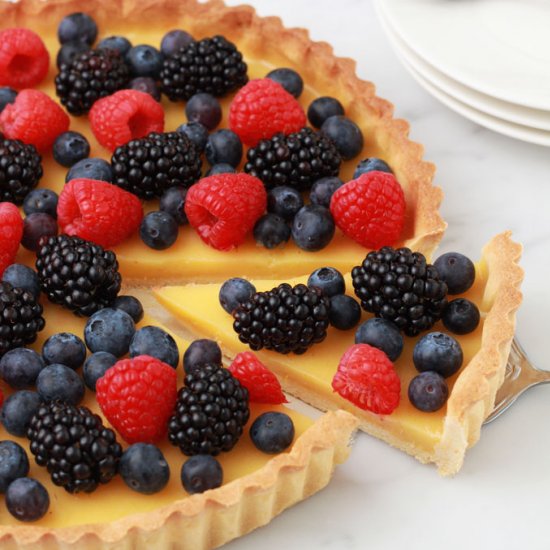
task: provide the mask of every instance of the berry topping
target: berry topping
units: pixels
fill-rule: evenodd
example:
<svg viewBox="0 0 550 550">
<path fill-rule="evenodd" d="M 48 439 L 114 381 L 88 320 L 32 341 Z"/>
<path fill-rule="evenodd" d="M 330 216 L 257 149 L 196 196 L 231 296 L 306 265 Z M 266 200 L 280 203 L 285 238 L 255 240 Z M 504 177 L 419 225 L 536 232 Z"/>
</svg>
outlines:
<svg viewBox="0 0 550 550">
<path fill-rule="evenodd" d="M 48 493 L 46 489 L 39 481 L 32 478 L 22 477 L 13 481 L 9 486 L 6 492 L 5 500 L 7 509 L 11 515 L 20 521 L 30 522 L 38 520 L 44 516 L 48 512 L 50 501 Z"/>
<path fill-rule="evenodd" d="M 154 445 L 143 443 L 136 443 L 127 448 L 124 452 L 120 460 L 119 467 L 119 472 L 126 485 L 137 492 L 150 495 L 161 491 L 168 483 L 170 476 L 170 468 L 160 449 Z"/>
<path fill-rule="evenodd" d="M 362 150 L 364 141 L 362 132 L 356 124 L 351 120 L 343 116 L 330 116 L 323 124 L 321 128 L 321 132 L 331 139 L 335 143 L 336 147 L 343 159 L 348 160 L 359 154 Z"/>
<path fill-rule="evenodd" d="M 259 360 L 253 352 L 242 352 L 236 355 L 229 368 L 231 372 L 248 391 L 250 402 L 260 403 L 277 404 L 286 403 L 287 400 L 282 391 L 281 385 L 275 375 L 266 367 Z"/>
<path fill-rule="evenodd" d="M 243 152 L 242 144 L 238 135 L 231 130 L 225 129 L 220 129 L 209 135 L 205 147 L 205 155 L 207 160 L 211 165 L 222 164 L 229 164 L 230 166 L 237 167 L 241 160 Z"/>
<path fill-rule="evenodd" d="M 175 219 L 169 214 L 163 211 L 154 211 L 148 213 L 143 219 L 140 226 L 140 236 L 143 242 L 152 249 L 159 250 L 163 250 L 168 248 L 174 244 L 178 236 L 178 225 Z"/>
<path fill-rule="evenodd" d="M 136 331 L 131 341 L 129 349 L 130 357 L 135 357 L 141 355 L 148 355 L 157 359 L 169 365 L 175 369 L 179 361 L 179 351 L 176 343 L 174 339 L 171 335 L 160 328 L 155 326 L 146 326 Z"/>
<path fill-rule="evenodd" d="M 301 193 L 293 187 L 285 186 L 277 186 L 269 191 L 267 197 L 267 206 L 268 212 L 272 213 L 286 220 L 292 220 L 297 213 L 304 205 L 303 199 Z"/>
<path fill-rule="evenodd" d="M 318 180 L 312 186 L 310 193 L 310 200 L 312 204 L 315 204 L 329 208 L 332 197 L 336 190 L 340 188 L 344 183 L 337 177 L 326 177 Z"/>
<path fill-rule="evenodd" d="M 467 334 L 475 330 L 479 324 L 480 320 L 480 314 L 479 310 L 475 304 L 469 300 L 464 298 L 460 298 L 448 302 L 443 311 L 442 316 L 442 320 L 445 327 L 452 332 L 456 334 Z"/>
<path fill-rule="evenodd" d="M 384 160 L 375 157 L 372 157 L 361 160 L 358 164 L 353 175 L 353 179 L 356 179 L 363 174 L 373 171 L 377 171 L 389 173 L 393 174 L 393 170 L 389 166 Z"/>
<path fill-rule="evenodd" d="M 131 48 L 132 46 L 131 42 L 124 36 L 115 35 L 104 38 L 97 44 L 96 49 L 109 49 L 117 51 L 121 56 L 125 56 Z"/>
<path fill-rule="evenodd" d="M 308 204 L 301 208 L 294 217 L 292 227 L 292 237 L 296 245 L 300 248 L 307 251 L 317 251 L 322 249 L 328 245 L 334 236 L 335 230 L 334 220 L 330 212 L 327 208 L 318 205 Z"/>
<path fill-rule="evenodd" d="M 269 78 L 251 80 L 236 94 L 230 105 L 229 112 L 229 123 L 231 128 L 247 146 L 256 146 L 261 139 L 269 139 L 278 133 L 289 134 L 299 131 L 306 124 L 306 116 L 299 102 L 280 84 Z"/>
<path fill-rule="evenodd" d="M 161 40 L 161 52 L 166 56 L 171 56 L 177 53 L 180 49 L 184 48 L 194 41 L 194 39 L 190 34 L 182 30 L 176 29 L 166 33 Z"/>
<path fill-rule="evenodd" d="M 291 233 L 290 227 L 284 219 L 272 213 L 268 213 L 261 217 L 254 226 L 253 233 L 255 239 L 258 244 L 266 248 L 271 249 L 275 248 L 280 245 L 285 244 L 290 239 Z"/>
<path fill-rule="evenodd" d="M 416 368 L 419 372 L 430 371 L 434 371 L 446 378 L 456 373 L 460 368 L 463 362 L 463 354 L 462 349 L 458 341 L 451 336 L 440 332 L 431 332 L 422 337 L 416 344 L 413 351 L 413 361 Z"/>
<path fill-rule="evenodd" d="M 403 337 L 397 326 L 391 321 L 381 318 L 376 317 L 367 320 L 360 325 L 356 331 L 355 336 L 355 344 L 368 344 L 381 350 L 385 353 L 391 361 L 396 361 L 402 353 L 404 345 Z"/>
<path fill-rule="evenodd" d="M 303 90 L 304 83 L 302 78 L 295 70 L 288 68 L 280 68 L 270 71 L 266 76 L 266 78 L 278 83 L 289 93 L 296 98 L 300 96 Z"/>
<path fill-rule="evenodd" d="M 47 189 L 34 189 L 27 194 L 23 202 L 23 211 L 27 216 L 33 213 L 45 213 L 57 219 L 57 213 L 58 195 L 54 191 Z"/>
<path fill-rule="evenodd" d="M 0 200 L 8 201 L 17 204 L 21 204 L 27 195 L 38 183 L 43 174 L 41 159 L 34 145 L 27 145 L 18 140 L 0 139 Z"/>
<path fill-rule="evenodd" d="M 0 442 L 0 493 L 5 493 L 11 483 L 15 480 L 26 476 L 29 471 L 29 461 L 25 450 L 18 444 L 9 440 L 4 440 Z"/>
<path fill-rule="evenodd" d="M 82 178 L 103 181 L 111 183 L 114 180 L 113 171 L 110 164 L 102 158 L 89 158 L 79 161 L 73 165 L 67 173 L 65 180 L 66 183 L 74 179 Z"/>
<path fill-rule="evenodd" d="M 475 267 L 472 261 L 467 257 L 459 253 L 451 252 L 443 255 L 436 259 L 434 265 L 438 271 L 440 277 L 447 285 L 449 294 L 460 294 L 466 291 L 473 285 L 475 278 Z"/>
<path fill-rule="evenodd" d="M 329 321 L 332 326 L 340 330 L 348 330 L 354 327 L 359 321 L 361 317 L 361 309 L 356 300 L 349 296 L 341 294 L 330 298 L 329 315 Z"/>
<path fill-rule="evenodd" d="M 378 349 L 365 344 L 355 344 L 347 350 L 340 361 L 337 371 L 332 382 L 332 387 L 334 391 L 363 410 L 368 410 L 376 414 L 391 414 L 399 404 L 401 383 L 393 364 L 388 358 L 385 353 Z"/>
<path fill-rule="evenodd" d="M 438 373 L 431 371 L 427 371 L 419 374 L 410 381 L 408 391 L 408 396 L 411 403 L 414 407 L 424 412 L 433 412 L 439 410 L 446 402 L 448 398 L 449 392 L 448 386 L 445 379 Z"/>
<path fill-rule="evenodd" d="M 80 133 L 72 131 L 61 133 L 56 139 L 53 146 L 53 156 L 56 161 L 63 166 L 67 167 L 71 167 L 77 162 L 88 157 L 90 152 L 90 146 L 86 138 Z"/>
<path fill-rule="evenodd" d="M 343 276 L 339 271 L 332 267 L 323 267 L 315 270 L 308 278 L 307 285 L 310 288 L 318 288 L 323 294 L 329 298 L 336 295 L 345 293 L 345 281 Z"/>
<path fill-rule="evenodd" d="M 218 163 L 210 167 L 205 174 L 205 178 L 212 175 L 217 175 L 222 174 L 231 173 L 233 174 L 238 172 L 234 167 L 229 164 L 225 163 Z"/>
<path fill-rule="evenodd" d="M 187 192 L 187 188 L 175 186 L 167 189 L 160 198 L 159 207 L 161 211 L 172 216 L 178 225 L 184 225 L 188 223 L 184 208 Z"/>
<path fill-rule="evenodd" d="M 247 174 L 222 174 L 204 178 L 190 188 L 186 196 L 185 212 L 192 227 L 196 230 L 203 241 L 214 248 L 220 250 L 229 250 L 241 244 L 248 233 L 265 210 L 267 201 L 264 186 L 260 180 Z"/>
<path fill-rule="evenodd" d="M 152 443 L 162 438 L 166 433 L 168 420 L 173 413 L 177 395 L 176 371 L 170 366 L 150 356 L 144 355 L 128 359 L 120 360 L 97 381 L 96 388 L 97 400 L 105 416 L 127 443 Z"/>
<path fill-rule="evenodd" d="M 86 359 L 86 347 L 81 338 L 74 334 L 66 332 L 62 332 L 50 336 L 44 343 L 42 349 L 42 354 L 47 364 L 60 363 L 75 370 L 81 367 Z"/>
<path fill-rule="evenodd" d="M 227 313 L 231 314 L 240 304 L 249 300 L 256 290 L 253 284 L 242 278 L 232 278 L 225 281 L 222 285 L 219 292 L 219 300 L 222 307 Z"/>
<path fill-rule="evenodd" d="M 143 216 L 142 204 L 135 195 L 109 183 L 97 180 L 78 178 L 70 181 L 65 185 L 59 199 L 57 211 L 59 225 L 65 234 L 82 238 L 108 248 L 121 243 L 137 231 Z"/>
<path fill-rule="evenodd" d="M 40 240 L 44 237 L 56 236 L 58 232 L 58 227 L 57 220 L 53 217 L 44 213 L 32 213 L 24 219 L 23 232 L 21 243 L 23 247 L 34 252 L 38 249 Z"/>
<path fill-rule="evenodd" d="M 0 374 L 2 379 L 13 388 L 18 389 L 29 387 L 34 385 L 39 374 L 45 367 L 46 365 L 42 357 L 34 351 L 26 348 L 16 348 L 7 352 L 0 360 Z"/>
<path fill-rule="evenodd" d="M 62 45 L 57 54 L 56 59 L 56 65 L 59 70 L 65 64 L 71 64 L 74 60 L 77 57 L 81 54 L 90 50 L 90 46 L 83 42 L 69 42 Z"/>
<path fill-rule="evenodd" d="M 295 428 L 292 420 L 287 414 L 279 412 L 268 412 L 262 414 L 256 418 L 250 429 L 250 437 L 253 443 L 260 451 L 270 454 L 277 454 L 283 452 L 291 445 L 295 435 Z"/>
<path fill-rule="evenodd" d="M 72 369 L 62 364 L 51 364 L 44 368 L 39 374 L 36 381 L 36 389 L 42 400 L 47 402 L 54 401 L 59 401 L 74 405 L 80 404 L 84 396 L 85 390 L 83 381 L 79 375 Z"/>
<path fill-rule="evenodd" d="M 215 341 L 207 339 L 200 339 L 192 342 L 184 353 L 183 362 L 184 372 L 189 373 L 205 366 L 209 364 L 216 365 L 221 367 L 222 363 L 222 353 L 220 347 Z"/>
<path fill-rule="evenodd" d="M 107 352 L 119 357 L 127 353 L 131 342 L 135 332 L 135 325 L 133 319 L 125 312 L 119 309 L 113 309 L 109 307 L 100 310 L 93 314 L 87 322 L 84 331 L 84 336 L 87 346 L 93 353 L 101 351 Z"/>
<path fill-rule="evenodd" d="M 40 293 L 40 286 L 37 273 L 32 269 L 22 264 L 15 263 L 10 265 L 4 272 L 2 276 L 2 281 L 8 282 L 13 286 L 22 288 L 32 294 L 37 300 Z"/>
<path fill-rule="evenodd" d="M 26 390 L 22 390 L 13 393 L 4 401 L 0 414 L 0 419 L 6 431 L 12 435 L 19 437 L 24 437 L 30 424 L 31 419 L 43 401 L 37 392 Z"/>
<path fill-rule="evenodd" d="M 83 377 L 86 387 L 95 392 L 97 381 L 104 376 L 107 370 L 117 362 L 117 357 L 107 352 L 100 351 L 90 355 L 86 361 L 83 368 Z"/>
<path fill-rule="evenodd" d="M 31 88 L 37 86 L 46 77 L 49 66 L 49 54 L 41 38 L 33 31 L 23 28 L 9 28 L 0 32 L 0 86 L 8 86 L 16 89 Z"/>
<path fill-rule="evenodd" d="M 131 72 L 134 76 L 141 77 L 149 77 L 158 80 L 159 75 L 163 62 L 163 57 L 160 51 L 149 45 L 142 45 L 133 46 L 124 57 L 129 66 Z"/>
<path fill-rule="evenodd" d="M 161 100 L 161 93 L 156 81 L 150 77 L 136 77 L 131 80 L 128 84 L 128 89 L 138 91 L 150 95 L 155 101 L 160 102 Z"/>
<path fill-rule="evenodd" d="M 400 236 L 404 225 L 406 204 L 403 190 L 393 175 L 380 172 L 371 172 L 345 184 L 336 191 L 332 197 L 330 207 L 331 212 L 338 227 L 348 236 L 363 246 L 369 248 L 377 248 L 394 244 Z"/>
<path fill-rule="evenodd" d="M 9 202 L 2 202 L 0 205 L 0 276 L 2 276 L 7 268 L 14 262 L 21 240 L 23 233 L 23 229 L 24 223 L 17 207 L 13 204 Z"/>
<path fill-rule="evenodd" d="M 209 133 L 207 128 L 198 122 L 190 122 L 180 125 L 175 131 L 185 134 L 193 144 L 198 153 L 202 153 L 204 151 L 208 138 Z M 230 168 L 233 170 L 233 167 Z"/>
<path fill-rule="evenodd" d="M 141 303 L 136 297 L 128 295 L 121 295 L 116 298 L 112 305 L 113 308 L 121 310 L 127 313 L 132 318 L 135 323 L 141 321 L 144 315 L 144 311 L 143 307 Z"/>
<path fill-rule="evenodd" d="M 59 42 L 62 44 L 69 42 L 75 42 L 79 41 L 89 45 L 93 44 L 96 39 L 98 31 L 96 22 L 87 14 L 82 12 L 78 12 L 67 15 L 63 18 L 59 24 L 57 33 Z"/>
<path fill-rule="evenodd" d="M 0 112 L 2 112 L 6 105 L 14 103 L 17 95 L 17 91 L 9 87 L 0 87 Z"/>
<path fill-rule="evenodd" d="M 212 130 L 218 126 L 222 118 L 222 109 L 218 100 L 210 94 L 206 93 L 199 93 L 192 96 L 188 101 L 185 108 L 186 115 L 189 122 L 196 122 L 201 124 L 209 130 Z"/>
<path fill-rule="evenodd" d="M 223 471 L 221 465 L 217 459 L 212 456 L 199 454 L 191 457 L 182 464 L 181 475 L 181 481 L 184 488 L 189 494 L 203 493 L 208 490 L 217 488 L 221 486 L 223 482 Z"/>
<path fill-rule="evenodd" d="M 330 97 L 324 96 L 315 99 L 310 105 L 307 112 L 307 116 L 313 127 L 321 128 L 324 122 L 329 118 L 333 116 L 340 116 L 344 115 L 344 109 L 341 103 L 337 99 Z"/>
</svg>

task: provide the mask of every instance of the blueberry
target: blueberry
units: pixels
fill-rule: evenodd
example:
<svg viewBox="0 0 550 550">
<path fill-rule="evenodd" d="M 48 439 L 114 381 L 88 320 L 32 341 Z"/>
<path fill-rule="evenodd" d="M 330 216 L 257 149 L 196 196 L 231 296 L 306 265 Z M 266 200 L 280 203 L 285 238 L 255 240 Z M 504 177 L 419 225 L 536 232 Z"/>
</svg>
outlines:
<svg viewBox="0 0 550 550">
<path fill-rule="evenodd" d="M 87 347 L 94 353 L 100 351 L 106 351 L 118 357 L 120 357 L 128 352 L 130 343 L 135 332 L 135 324 L 132 318 L 125 312 L 119 309 L 105 308 L 94 313 L 88 320 L 85 326 L 84 332 L 84 336 Z"/>
<path fill-rule="evenodd" d="M 147 214 L 143 219 L 140 226 L 140 236 L 143 242 L 151 248 L 158 250 L 163 250 L 172 246 L 177 239 L 178 235 L 178 225 L 175 219 L 170 215 L 163 211 L 155 211 Z"/>
<path fill-rule="evenodd" d="M 80 133 L 72 131 L 67 131 L 59 135 L 56 139 L 53 146 L 53 156 L 56 161 L 63 166 L 70 167 L 74 165 L 75 163 L 88 157 L 90 153 L 90 146 L 86 138 Z"/>
<path fill-rule="evenodd" d="M 307 116 L 311 124 L 316 128 L 321 128 L 324 122 L 329 118 L 333 116 L 339 116 L 344 115 L 344 109 L 341 103 L 335 98 L 324 96 L 316 99 L 308 106 Z"/>
<path fill-rule="evenodd" d="M 21 243 L 22 246 L 27 249 L 35 252 L 39 246 L 39 242 L 42 237 L 48 237 L 57 235 L 58 229 L 57 220 L 48 214 L 42 213 L 34 213 L 24 218 L 23 233 Z"/>
<path fill-rule="evenodd" d="M 28 522 L 36 521 L 44 516 L 48 511 L 50 502 L 48 493 L 44 486 L 36 479 L 23 477 L 12 482 L 7 489 L 5 498 L 6 506 L 10 514 L 18 520 Z"/>
<path fill-rule="evenodd" d="M 200 339 L 192 342 L 191 343 L 185 352 L 183 358 L 183 365 L 185 373 L 189 373 L 194 369 L 199 368 L 207 364 L 222 365 L 222 355 L 220 347 L 215 341 L 207 339 Z"/>
<path fill-rule="evenodd" d="M 148 94 L 152 97 L 159 102 L 161 101 L 161 92 L 159 87 L 154 79 L 150 77 L 144 76 L 140 76 L 132 79 L 128 84 L 128 88 L 134 90 L 140 91 Z"/>
<path fill-rule="evenodd" d="M 137 492 L 144 494 L 153 494 L 162 490 L 168 483 L 170 476 L 170 469 L 168 464 L 159 448 L 152 444 L 142 443 L 136 443 L 128 447 L 124 452 L 120 460 L 118 470 L 123 480 L 129 488 Z"/>
<path fill-rule="evenodd" d="M 0 414 L 0 419 L 6 431 L 12 435 L 23 438 L 26 434 L 32 418 L 42 401 L 38 393 L 27 390 L 22 390 L 9 395 L 6 399 L 2 407 Z"/>
<path fill-rule="evenodd" d="M 13 388 L 20 389 L 33 386 L 40 372 L 45 368 L 46 364 L 40 355 L 34 351 L 26 348 L 18 348 L 8 351 L 0 360 L 0 373 L 3 380 Z"/>
<path fill-rule="evenodd" d="M 335 225 L 330 211 L 322 206 L 309 204 L 300 209 L 294 218 L 291 231 L 293 240 L 298 247 L 304 250 L 311 251 L 317 251 L 323 249 L 329 244 L 333 237 L 335 232 Z"/>
<path fill-rule="evenodd" d="M 310 200 L 312 204 L 316 204 L 328 208 L 330 207 L 330 203 L 332 196 L 337 189 L 343 185 L 342 180 L 336 177 L 325 177 L 316 181 L 313 185 L 310 192 Z"/>
<path fill-rule="evenodd" d="M 466 291 L 473 285 L 475 278 L 475 267 L 472 261 L 467 257 L 459 253 L 451 252 L 438 257 L 434 264 L 441 278 L 447 285 L 449 294 L 460 294 Z"/>
<path fill-rule="evenodd" d="M 442 321 L 445 327 L 452 332 L 460 335 L 469 333 L 475 330 L 479 324 L 480 320 L 480 312 L 476 305 L 468 299 L 458 298 L 447 303 L 442 313 Z"/>
<path fill-rule="evenodd" d="M 463 360 L 463 353 L 460 345 L 458 341 L 449 335 L 439 332 L 431 332 L 422 337 L 416 344 L 413 351 L 413 361 L 416 368 L 419 372 L 430 371 L 434 371 L 446 378 L 456 373 L 461 367 Z"/>
<path fill-rule="evenodd" d="M 173 337 L 169 334 L 160 328 L 155 326 L 145 326 L 135 332 L 129 347 L 129 352 L 131 357 L 135 357 L 141 355 L 148 355 L 154 357 L 176 369 L 179 361 L 179 353 L 177 345 Z"/>
<path fill-rule="evenodd" d="M 274 454 L 280 453 L 289 447 L 294 439 L 295 431 L 292 419 L 287 414 L 278 412 L 268 412 L 262 414 L 256 418 L 250 429 L 250 436 L 253 443 L 259 450 L 265 453 Z"/>
<path fill-rule="evenodd" d="M 193 122 L 199 122 L 209 130 L 212 130 L 218 126 L 222 118 L 222 110 L 219 102 L 213 95 L 206 93 L 196 93 L 187 102 L 185 109 L 185 111 L 188 121 Z"/>
<path fill-rule="evenodd" d="M 42 349 L 42 355 L 47 364 L 60 363 L 75 370 L 81 367 L 86 358 L 86 348 L 84 342 L 75 334 L 66 332 L 62 332 L 50 336 L 44 343 Z"/>
<path fill-rule="evenodd" d="M 17 91 L 9 87 L 0 87 L 0 111 L 1 113 L 7 104 L 13 104 L 17 96 Z"/>
<path fill-rule="evenodd" d="M 201 124 L 197 122 L 189 122 L 180 125 L 176 130 L 176 131 L 184 134 L 188 137 L 195 147 L 198 153 L 202 153 L 204 151 L 208 137 L 208 131 L 206 127 Z"/>
<path fill-rule="evenodd" d="M 205 149 L 205 154 L 208 161 L 211 165 L 222 163 L 227 163 L 236 168 L 241 160 L 243 152 L 242 144 L 238 136 L 233 131 L 226 129 L 221 129 L 209 135 Z"/>
<path fill-rule="evenodd" d="M 295 188 L 287 186 L 277 186 L 270 190 L 267 195 L 267 208 L 268 212 L 275 214 L 286 220 L 292 220 L 298 211 L 305 205 L 301 194 Z"/>
<path fill-rule="evenodd" d="M 302 78 L 295 70 L 288 68 L 280 68 L 270 71 L 266 76 L 266 77 L 280 84 L 285 90 L 296 98 L 300 96 L 303 90 L 304 83 Z"/>
<path fill-rule="evenodd" d="M 449 392 L 447 384 L 443 376 L 434 371 L 425 371 L 416 376 L 410 381 L 408 391 L 408 396 L 411 403 L 414 407 L 424 412 L 433 412 L 439 410 L 446 402 L 448 398 Z"/>
<path fill-rule="evenodd" d="M 45 213 L 55 218 L 57 217 L 57 212 L 58 196 L 54 191 L 47 189 L 34 189 L 27 194 L 23 203 L 23 211 L 27 216 L 34 213 Z"/>
<path fill-rule="evenodd" d="M 371 157 L 362 160 L 359 162 L 353 174 L 353 179 L 356 179 L 363 174 L 373 171 L 379 171 L 393 174 L 393 170 L 389 166 L 384 160 L 375 157 Z"/>
<path fill-rule="evenodd" d="M 29 471 L 29 461 L 25 450 L 18 444 L 9 440 L 0 441 L 0 493 L 5 493 L 11 483 L 16 479 L 25 477 Z"/>
<path fill-rule="evenodd" d="M 61 364 L 52 364 L 45 367 L 38 376 L 36 382 L 36 389 L 41 398 L 45 401 L 53 401 L 60 400 L 77 406 L 83 399 L 85 391 L 85 387 L 82 379 L 73 369 Z"/>
<path fill-rule="evenodd" d="M 256 291 L 256 289 L 252 283 L 242 278 L 232 278 L 225 281 L 222 285 L 219 292 L 219 301 L 222 307 L 226 312 L 231 314 L 240 304 L 250 299 Z"/>
<path fill-rule="evenodd" d="M 343 159 L 348 160 L 354 157 L 360 153 L 363 147 L 364 141 L 362 132 L 356 124 L 351 120 L 343 116 L 331 116 L 323 124 L 320 131 L 326 136 L 332 140 Z"/>
<path fill-rule="evenodd" d="M 12 286 L 22 288 L 31 293 L 36 298 L 38 298 L 40 294 L 40 286 L 37 273 L 32 269 L 22 264 L 15 263 L 6 268 L 2 276 L 2 281 L 9 282 Z"/>
<path fill-rule="evenodd" d="M 196 455 L 189 458 L 183 465 L 181 471 L 181 481 L 184 488 L 190 494 L 202 493 L 207 490 L 214 489 L 221 486 L 223 482 L 223 471 L 221 465 L 213 456 L 207 455 Z"/>
<path fill-rule="evenodd" d="M 111 183 L 113 179 L 113 174 L 111 166 L 108 162 L 100 158 L 88 158 L 80 161 L 73 165 L 67 173 L 65 180 L 65 182 L 78 178 L 85 178 L 105 181 Z"/>
<path fill-rule="evenodd" d="M 58 51 L 56 57 L 56 63 L 58 70 L 64 65 L 70 65 L 74 61 L 76 57 L 85 52 L 90 50 L 90 46 L 84 42 L 78 41 L 74 41 L 72 42 L 68 42 L 62 45 Z"/>
<path fill-rule="evenodd" d="M 191 43 L 195 41 L 193 37 L 188 33 L 182 30 L 172 30 L 165 34 L 162 39 L 160 48 L 163 54 L 167 56 L 171 56 L 177 53 L 182 48 L 187 47 Z"/>
<path fill-rule="evenodd" d="M 149 45 L 138 45 L 131 48 L 127 53 L 125 57 L 132 74 L 135 76 L 151 77 L 155 79 L 158 79 L 163 63 L 163 56 L 161 52 L 155 48 Z"/>
<path fill-rule="evenodd" d="M 188 220 L 184 210 L 187 189 L 183 187 L 170 187 L 161 196 L 159 205 L 160 211 L 164 212 L 172 216 L 178 225 L 184 225 L 188 223 Z"/>
<path fill-rule="evenodd" d="M 290 228 L 284 219 L 272 213 L 269 213 L 262 216 L 256 223 L 253 230 L 254 237 L 257 243 L 269 249 L 272 249 L 287 242 L 290 238 L 291 231 Z"/>
<path fill-rule="evenodd" d="M 391 321 L 381 318 L 371 318 L 360 325 L 356 331 L 355 336 L 355 344 L 367 344 L 382 350 L 388 357 L 392 361 L 396 361 L 402 353 L 404 344 L 403 336 L 396 325 Z"/>
<path fill-rule="evenodd" d="M 348 330 L 354 327 L 359 321 L 361 317 L 361 309 L 356 300 L 349 296 L 343 294 L 339 294 L 330 298 L 329 317 L 329 321 L 332 326 L 340 330 Z"/>
<path fill-rule="evenodd" d="M 343 276 L 339 271 L 332 267 L 323 267 L 315 270 L 309 277 L 306 285 L 311 288 L 315 287 L 321 290 L 328 298 L 336 295 L 345 293 L 345 281 Z"/>
<path fill-rule="evenodd" d="M 96 391 L 96 384 L 99 379 L 104 376 L 105 372 L 117 362 L 117 358 L 113 354 L 106 352 L 100 351 L 90 355 L 84 364 L 83 371 L 83 378 L 86 386 L 93 391 Z"/>
<path fill-rule="evenodd" d="M 131 42 L 126 38 L 122 36 L 110 36 L 101 40 L 97 45 L 96 49 L 108 49 L 113 50 L 119 52 L 121 56 L 125 56 L 131 48 L 132 46 Z"/>
<path fill-rule="evenodd" d="M 87 13 L 77 12 L 66 16 L 61 21 L 58 27 L 58 38 L 60 43 L 64 44 L 68 42 L 80 41 L 90 45 L 96 40 L 98 30 L 96 23 Z"/>
<path fill-rule="evenodd" d="M 132 318 L 135 323 L 137 323 L 142 320 L 144 314 L 144 310 L 142 304 L 136 297 L 128 295 L 119 295 L 112 304 L 112 308 L 121 310 L 127 313 Z"/>
<path fill-rule="evenodd" d="M 210 167 L 205 174 L 205 178 L 212 175 L 216 175 L 228 173 L 236 173 L 236 169 L 229 164 L 225 163 L 218 163 Z"/>
</svg>

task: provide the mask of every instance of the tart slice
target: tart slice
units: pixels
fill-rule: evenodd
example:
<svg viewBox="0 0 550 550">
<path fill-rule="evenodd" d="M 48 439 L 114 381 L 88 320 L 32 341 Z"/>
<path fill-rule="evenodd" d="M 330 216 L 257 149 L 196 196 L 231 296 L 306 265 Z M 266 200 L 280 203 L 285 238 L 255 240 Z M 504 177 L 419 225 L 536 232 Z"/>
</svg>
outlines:
<svg viewBox="0 0 550 550">
<path fill-rule="evenodd" d="M 523 272 L 517 264 L 522 247 L 512 241 L 509 232 L 494 237 L 484 248 L 481 259 L 476 266 L 476 281 L 464 296 L 476 303 L 481 313 L 481 323 L 472 334 L 457 336 L 465 355 L 461 370 L 449 379 L 450 395 L 445 407 L 436 412 L 426 413 L 415 409 L 407 398 L 406 389 L 410 380 L 417 374 L 412 361 L 412 352 L 416 338 L 406 338 L 405 349 L 395 365 L 401 381 L 401 399 L 398 408 L 390 415 L 379 415 L 360 409 L 333 392 L 331 382 L 344 352 L 354 343 L 353 331 L 338 331 L 330 327 L 328 337 L 302 355 L 284 355 L 269 351 L 259 351 L 258 355 L 278 376 L 285 390 L 322 410 L 344 409 L 359 417 L 361 429 L 416 457 L 420 462 L 434 462 L 442 475 L 452 475 L 461 468 L 466 450 L 479 439 L 481 425 L 494 406 L 495 394 L 502 382 L 515 326 L 515 312 L 521 302 L 520 285 Z M 234 319 L 221 308 L 218 297 L 220 284 L 156 288 L 153 292 L 161 304 L 196 336 L 209 336 L 217 339 L 229 357 L 247 348 L 238 338 L 232 327 Z M 283 281 L 269 280 L 252 281 L 258 291 L 270 290 Z M 307 276 L 287 281 L 293 284 L 306 282 Z M 433 329 L 448 333 L 439 321 Z"/>
</svg>

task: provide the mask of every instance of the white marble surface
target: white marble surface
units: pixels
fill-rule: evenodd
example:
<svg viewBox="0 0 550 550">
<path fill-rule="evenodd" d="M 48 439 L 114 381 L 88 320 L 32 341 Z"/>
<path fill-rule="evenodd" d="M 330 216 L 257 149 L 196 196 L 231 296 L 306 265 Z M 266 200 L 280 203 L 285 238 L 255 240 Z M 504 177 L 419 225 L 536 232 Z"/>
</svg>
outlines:
<svg viewBox="0 0 550 550">
<path fill-rule="evenodd" d="M 441 479 L 435 470 L 364 434 L 359 435 L 349 461 L 339 468 L 326 490 L 282 514 L 267 526 L 227 546 L 233 550 L 325 548 L 331 550 L 363 548 L 425 550 L 476 548 L 549 550 L 550 534 L 547 521 L 550 492 L 550 386 L 531 389 L 502 418 L 483 428 L 480 442 L 468 452 L 463 470 L 453 479 Z M 522 263 L 525 269 L 524 302 L 518 314 L 518 337 L 538 367 L 550 369 L 547 336 L 550 323 L 550 150 L 510 139 L 466 121 L 428 95 L 402 67 L 377 21 L 370 0 L 317 0 L 313 2 L 290 0 L 251 0 L 261 15 L 280 15 L 287 26 L 309 27 L 313 39 L 331 42 L 337 54 L 357 59 L 359 76 L 377 83 L 378 94 L 396 104 L 396 115 L 412 122 L 411 138 L 425 145 L 425 157 L 437 165 L 436 183 L 445 190 L 442 212 L 449 226 L 440 251 L 459 250 L 475 258 L 486 241 L 501 230 L 510 229 L 525 248 Z"/>
</svg>

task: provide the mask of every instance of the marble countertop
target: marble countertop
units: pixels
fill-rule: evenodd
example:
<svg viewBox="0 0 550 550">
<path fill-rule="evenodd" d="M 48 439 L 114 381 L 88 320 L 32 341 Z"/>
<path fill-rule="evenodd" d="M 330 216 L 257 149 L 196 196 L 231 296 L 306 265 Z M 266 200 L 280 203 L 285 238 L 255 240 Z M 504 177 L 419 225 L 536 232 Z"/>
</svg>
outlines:
<svg viewBox="0 0 550 550">
<path fill-rule="evenodd" d="M 349 461 L 338 468 L 329 487 L 281 515 L 268 526 L 226 546 L 234 550 L 321 548 L 331 550 L 368 548 L 375 549 L 444 549 L 482 548 L 546 550 L 550 547 L 550 531 L 547 526 L 550 489 L 550 387 L 539 387 L 529 390 L 502 418 L 483 428 L 480 442 L 468 452 L 463 470 L 453 479 L 440 478 L 434 467 L 422 465 L 412 458 L 363 433 L 358 436 Z M 337 55 L 356 59 L 358 76 L 376 83 L 378 94 L 396 105 L 396 116 L 411 122 L 411 138 L 425 145 L 425 158 L 437 164 L 436 182 L 446 193 L 441 211 L 449 226 L 439 251 L 457 250 L 478 259 L 482 246 L 494 235 L 508 228 L 525 247 L 521 264 L 525 270 L 524 301 L 518 315 L 517 335 L 533 362 L 541 368 L 550 370 L 550 361 L 545 342 L 550 324 L 550 150 L 507 138 L 463 119 L 433 98 L 418 85 L 400 63 L 383 32 L 369 0 L 319 0 L 312 2 L 289 0 L 250 0 L 261 15 L 279 15 L 287 26 L 307 27 L 314 39 L 332 43 Z M 232 6 L 242 2 L 228 0 Z"/>
</svg>

